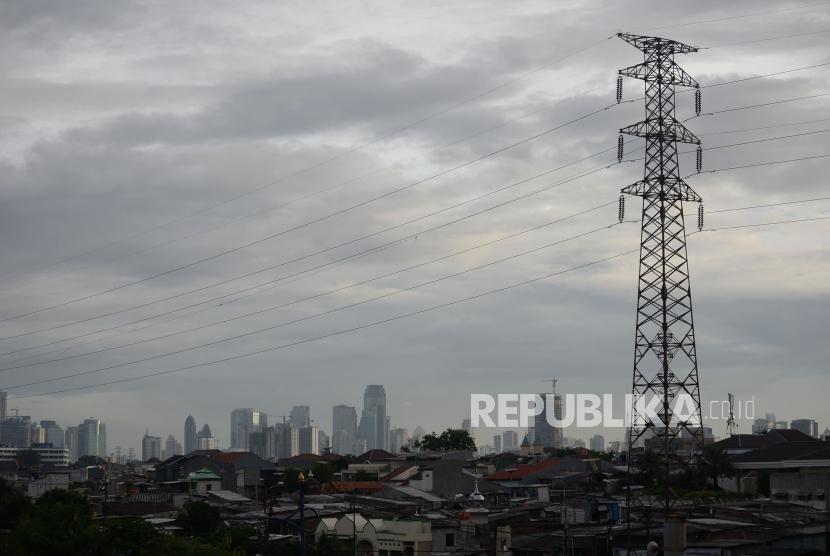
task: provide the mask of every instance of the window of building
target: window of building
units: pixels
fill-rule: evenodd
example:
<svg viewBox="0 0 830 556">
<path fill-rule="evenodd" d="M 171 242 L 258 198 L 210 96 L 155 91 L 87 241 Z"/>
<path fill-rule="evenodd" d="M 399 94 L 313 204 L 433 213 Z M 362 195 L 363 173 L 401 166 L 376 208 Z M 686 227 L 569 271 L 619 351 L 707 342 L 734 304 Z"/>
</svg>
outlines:
<svg viewBox="0 0 830 556">
<path fill-rule="evenodd" d="M 445 539 L 445 546 L 448 547 L 453 547 L 455 546 L 454 541 L 454 534 L 452 533 L 447 533 Z"/>
</svg>

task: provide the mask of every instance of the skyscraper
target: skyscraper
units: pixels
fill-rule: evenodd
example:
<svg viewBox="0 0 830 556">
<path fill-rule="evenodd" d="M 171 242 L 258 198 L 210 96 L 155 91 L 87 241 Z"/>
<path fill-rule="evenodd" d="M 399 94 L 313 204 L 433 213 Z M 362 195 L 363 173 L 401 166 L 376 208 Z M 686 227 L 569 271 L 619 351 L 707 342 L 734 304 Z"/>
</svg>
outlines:
<svg viewBox="0 0 830 556">
<path fill-rule="evenodd" d="M 597 452 L 602 452 L 605 448 L 605 441 L 603 435 L 596 434 L 589 440 L 589 444 L 590 450 Z"/>
<path fill-rule="evenodd" d="M 310 406 L 306 405 L 299 405 L 294 407 L 293 405 L 290 416 L 290 420 L 292 425 L 299 428 L 310 426 L 311 422 L 310 415 Z"/>
<path fill-rule="evenodd" d="M 195 420 L 190 414 L 185 421 L 184 430 L 184 453 L 187 454 L 196 449 L 196 425 Z"/>
<path fill-rule="evenodd" d="M 249 444 L 250 434 L 254 432 L 261 432 L 267 424 L 267 417 L 265 413 L 251 408 L 239 408 L 231 411 L 231 449 L 238 450 L 249 450 Z"/>
<path fill-rule="evenodd" d="M 65 439 L 64 446 L 68 449 L 69 455 L 69 462 L 74 463 L 78 458 L 78 427 L 72 426 L 68 426 L 65 432 L 64 439 Z"/>
<path fill-rule="evenodd" d="M 361 417 L 358 434 L 361 439 L 365 440 L 368 450 L 377 449 L 388 449 L 388 436 L 386 406 L 386 394 L 383 385 L 368 385 L 365 390 L 364 395 L 364 407 Z"/>
<path fill-rule="evenodd" d="M 5 419 L 7 415 L 7 392 L 3 391 L 0 391 L 0 420 Z"/>
<path fill-rule="evenodd" d="M 165 444 L 165 450 L 167 458 L 177 455 L 178 451 L 177 448 L 178 444 L 174 436 L 172 434 L 167 437 Z"/>
<path fill-rule="evenodd" d="M 494 453 L 498 454 L 502 452 L 502 437 L 499 435 L 494 435 L 493 440 Z"/>
<path fill-rule="evenodd" d="M 30 416 L 8 416 L 0 422 L 0 443 L 21 448 L 28 448 L 31 444 L 32 427 Z"/>
<path fill-rule="evenodd" d="M 515 431 L 509 430 L 502 433 L 503 442 L 503 451 L 514 451 L 519 449 L 518 439 L 518 435 Z"/>
<path fill-rule="evenodd" d="M 78 458 L 86 455 L 95 456 L 106 459 L 107 455 L 106 446 L 106 426 L 98 419 L 91 418 L 83 420 L 85 421 L 78 426 Z"/>
<path fill-rule="evenodd" d="M 815 438 L 819 438 L 818 429 L 818 424 L 815 420 L 809 419 L 796 419 L 791 422 L 791 428 L 799 431 Z"/>
<path fill-rule="evenodd" d="M 52 444 L 54 447 L 61 448 L 65 446 L 65 434 L 62 428 L 54 421 L 43 420 L 39 423 L 44 430 L 44 441 L 49 444 Z"/>
<path fill-rule="evenodd" d="M 317 427 L 309 425 L 305 427 L 295 427 L 298 432 L 299 440 L 299 454 L 312 454 L 319 455 L 319 431 Z"/>
<path fill-rule="evenodd" d="M 344 405 L 335 405 L 332 411 L 332 448 L 335 453 L 340 454 L 354 454 L 354 446 L 357 433 L 357 413 L 355 407 Z"/>
<path fill-rule="evenodd" d="M 150 436 L 148 431 L 146 431 L 142 439 L 142 461 L 145 462 L 152 458 L 161 459 L 161 438 L 158 436 Z"/>
<path fill-rule="evenodd" d="M 553 414 L 557 420 L 562 420 L 562 396 L 559 394 L 539 394 L 545 404 L 545 410 L 534 417 L 534 442 L 540 443 L 544 447 L 562 448 L 563 444 L 562 428 L 559 426 L 554 426 L 549 423 L 546 415 L 548 399 L 553 397 Z"/>
</svg>

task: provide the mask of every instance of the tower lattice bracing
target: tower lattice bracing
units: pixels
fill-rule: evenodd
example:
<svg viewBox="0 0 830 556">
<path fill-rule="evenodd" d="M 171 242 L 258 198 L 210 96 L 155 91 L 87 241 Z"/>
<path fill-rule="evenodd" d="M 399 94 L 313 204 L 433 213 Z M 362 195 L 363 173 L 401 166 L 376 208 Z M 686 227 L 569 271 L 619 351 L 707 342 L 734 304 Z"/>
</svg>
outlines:
<svg viewBox="0 0 830 556">
<path fill-rule="evenodd" d="M 619 37 L 644 52 L 644 62 L 621 70 L 620 75 L 645 81 L 645 120 L 621 129 L 620 133 L 645 138 L 644 179 L 622 189 L 622 193 L 642 197 L 642 219 L 633 377 L 633 398 L 645 401 L 656 397 L 656 418 L 636 403 L 632 410 L 632 422 L 629 429 L 629 465 L 636 465 L 640 453 L 645 450 L 663 454 L 660 482 L 666 485 L 665 510 L 671 509 L 672 499 L 668 485 L 669 474 L 683 464 L 687 464 L 702 443 L 699 382 L 684 220 L 684 202 L 701 203 L 701 198 L 679 175 L 678 144 L 684 143 L 700 145 L 700 140 L 675 117 L 675 87 L 699 88 L 697 82 L 675 63 L 675 55 L 696 52 L 696 48 L 672 40 L 620 33 Z M 700 106 L 698 89 L 696 93 L 696 109 Z M 622 83 L 618 82 L 618 100 Z"/>
</svg>

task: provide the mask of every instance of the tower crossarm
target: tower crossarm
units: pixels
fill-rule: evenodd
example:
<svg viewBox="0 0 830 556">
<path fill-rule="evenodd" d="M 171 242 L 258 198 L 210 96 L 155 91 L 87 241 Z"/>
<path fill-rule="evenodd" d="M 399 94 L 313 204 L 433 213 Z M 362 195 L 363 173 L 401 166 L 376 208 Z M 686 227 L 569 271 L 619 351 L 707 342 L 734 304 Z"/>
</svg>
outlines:
<svg viewBox="0 0 830 556">
<path fill-rule="evenodd" d="M 673 117 L 661 117 L 657 116 L 625 127 L 620 129 L 620 133 L 646 138 L 658 138 L 668 141 L 691 144 L 700 144 L 700 140 L 680 122 Z"/>
<path fill-rule="evenodd" d="M 619 32 L 617 36 L 642 51 L 647 52 L 657 50 L 661 50 L 668 54 L 684 54 L 697 52 L 699 48 L 670 39 Z"/>
</svg>

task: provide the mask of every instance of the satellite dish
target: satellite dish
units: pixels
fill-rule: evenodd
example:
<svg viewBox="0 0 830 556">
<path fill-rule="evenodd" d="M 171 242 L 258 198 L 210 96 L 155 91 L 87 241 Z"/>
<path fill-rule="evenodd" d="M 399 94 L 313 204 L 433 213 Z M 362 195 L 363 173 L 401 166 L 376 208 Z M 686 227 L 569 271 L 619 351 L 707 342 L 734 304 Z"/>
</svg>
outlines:
<svg viewBox="0 0 830 556">
<path fill-rule="evenodd" d="M 656 555 L 660 550 L 658 543 L 654 541 L 650 541 L 647 546 L 646 549 L 648 555 Z"/>
</svg>

